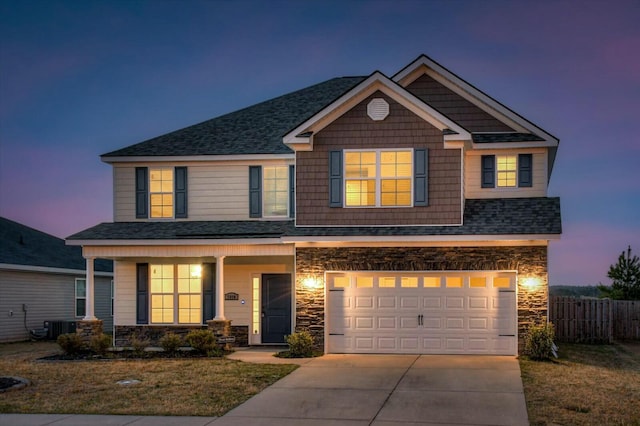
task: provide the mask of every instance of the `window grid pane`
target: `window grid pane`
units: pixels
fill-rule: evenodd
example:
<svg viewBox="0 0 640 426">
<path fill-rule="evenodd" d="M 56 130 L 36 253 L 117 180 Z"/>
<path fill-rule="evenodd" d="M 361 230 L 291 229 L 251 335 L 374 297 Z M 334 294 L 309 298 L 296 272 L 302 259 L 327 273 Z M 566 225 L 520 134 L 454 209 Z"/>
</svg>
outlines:
<svg viewBox="0 0 640 426">
<path fill-rule="evenodd" d="M 269 217 L 282 217 L 288 215 L 289 193 L 289 177 L 288 166 L 280 166 L 276 167 L 263 167 L 264 174 L 263 183 L 264 187 L 263 194 L 263 202 L 264 216 Z"/>
<path fill-rule="evenodd" d="M 516 187 L 517 165 L 517 157 L 514 155 L 502 155 L 496 157 L 497 171 L 497 187 Z"/>
<path fill-rule="evenodd" d="M 152 218 L 173 218 L 173 169 L 149 169 L 149 176 L 150 200 L 150 209 Z"/>
<path fill-rule="evenodd" d="M 187 264 L 171 265 L 150 265 L 151 319 L 151 323 L 161 323 L 200 324 L 202 320 L 202 298 L 201 265 Z"/>
</svg>

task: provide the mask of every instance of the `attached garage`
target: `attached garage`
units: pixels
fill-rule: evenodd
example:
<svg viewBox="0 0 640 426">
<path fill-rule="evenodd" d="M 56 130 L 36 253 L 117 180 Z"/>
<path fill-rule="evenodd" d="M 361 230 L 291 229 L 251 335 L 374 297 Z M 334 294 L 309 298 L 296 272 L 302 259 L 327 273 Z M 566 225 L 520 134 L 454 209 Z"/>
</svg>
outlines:
<svg viewBox="0 0 640 426">
<path fill-rule="evenodd" d="M 516 271 L 367 272 L 326 272 L 327 325 L 325 340 L 327 353 L 478 354 L 517 355 L 517 314 Z"/>
</svg>

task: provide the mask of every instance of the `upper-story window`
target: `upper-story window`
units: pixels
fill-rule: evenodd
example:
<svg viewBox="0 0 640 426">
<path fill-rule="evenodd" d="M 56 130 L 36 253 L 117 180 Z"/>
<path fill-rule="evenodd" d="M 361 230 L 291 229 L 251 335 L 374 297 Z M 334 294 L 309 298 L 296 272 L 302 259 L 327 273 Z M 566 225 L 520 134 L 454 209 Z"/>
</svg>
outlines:
<svg viewBox="0 0 640 426">
<path fill-rule="evenodd" d="M 532 168 L 533 162 L 532 154 L 511 154 L 507 155 L 483 155 L 481 158 L 481 188 L 517 188 L 532 187 L 532 176 L 533 172 Z"/>
<path fill-rule="evenodd" d="M 152 168 L 149 171 L 150 214 L 151 218 L 172 218 L 174 213 L 173 210 L 174 199 L 173 190 L 174 185 L 173 168 L 160 168 L 156 169 Z"/>
<path fill-rule="evenodd" d="M 144 219 L 148 218 L 157 219 L 187 218 L 187 167 L 157 167 L 153 168 L 137 167 L 135 171 L 135 202 L 137 219 Z"/>
<path fill-rule="evenodd" d="M 329 151 L 329 206 L 333 208 L 352 207 L 428 207 L 428 149 L 424 148 L 397 150 L 355 150 Z"/>
<path fill-rule="evenodd" d="M 370 151 L 344 151 L 344 175 L 345 207 L 373 207 L 377 206 L 388 207 L 411 206 L 412 202 L 412 150 L 395 151 L 374 150 Z"/>
<path fill-rule="evenodd" d="M 289 170 L 288 166 L 279 166 L 275 167 L 263 167 L 263 217 L 287 217 L 289 205 Z"/>
<path fill-rule="evenodd" d="M 279 218 L 294 217 L 295 211 L 295 201 L 294 186 L 295 178 L 293 165 L 287 166 L 249 166 L 249 216 L 252 218 Z"/>
</svg>

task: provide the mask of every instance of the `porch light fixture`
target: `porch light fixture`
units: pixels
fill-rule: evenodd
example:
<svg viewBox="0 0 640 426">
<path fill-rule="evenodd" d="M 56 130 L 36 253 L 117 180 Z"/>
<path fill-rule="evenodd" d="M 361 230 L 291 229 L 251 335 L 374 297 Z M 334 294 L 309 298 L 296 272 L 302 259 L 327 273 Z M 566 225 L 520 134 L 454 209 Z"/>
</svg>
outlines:
<svg viewBox="0 0 640 426">
<path fill-rule="evenodd" d="M 527 277 L 522 279 L 522 285 L 526 288 L 530 290 L 532 290 L 540 286 L 542 282 L 540 278 L 534 277 Z"/>
<path fill-rule="evenodd" d="M 305 288 L 312 289 L 320 289 L 322 286 L 322 280 L 316 276 L 310 275 L 304 278 L 303 277 L 302 283 Z"/>
</svg>

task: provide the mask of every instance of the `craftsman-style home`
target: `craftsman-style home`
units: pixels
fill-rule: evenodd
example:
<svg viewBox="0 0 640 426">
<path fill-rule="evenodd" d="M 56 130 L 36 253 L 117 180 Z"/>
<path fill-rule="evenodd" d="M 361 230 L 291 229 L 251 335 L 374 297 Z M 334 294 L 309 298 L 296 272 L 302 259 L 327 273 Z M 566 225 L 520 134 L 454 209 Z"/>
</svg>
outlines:
<svg viewBox="0 0 640 426">
<path fill-rule="evenodd" d="M 163 333 L 224 324 L 238 343 L 254 345 L 283 343 L 286 335 L 307 329 L 327 353 L 517 354 L 519 339 L 531 323 L 547 322 L 547 245 L 561 236 L 560 201 L 547 193 L 559 140 L 426 56 L 421 56 L 391 77 L 377 71 L 368 76 L 335 78 L 286 95 L 103 155 L 101 160 L 113 166 L 114 222 L 101 224 L 68 237 L 67 244 L 82 245 L 89 278 L 96 258 L 114 260 L 114 337 L 116 346 L 128 346 L 131 335 L 145 335 L 157 340 Z M 88 297 L 85 321 L 96 320 Z"/>
</svg>

